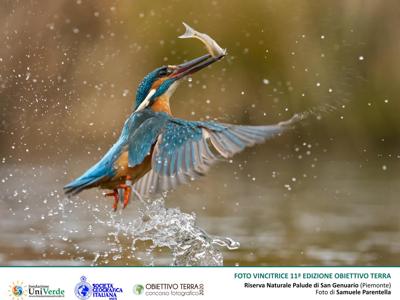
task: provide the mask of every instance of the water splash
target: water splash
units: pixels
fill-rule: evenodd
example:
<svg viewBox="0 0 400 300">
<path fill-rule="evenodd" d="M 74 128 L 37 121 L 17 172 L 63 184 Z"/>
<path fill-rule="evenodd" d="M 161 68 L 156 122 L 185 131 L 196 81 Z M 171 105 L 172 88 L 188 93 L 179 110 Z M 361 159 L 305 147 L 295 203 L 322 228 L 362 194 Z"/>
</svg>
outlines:
<svg viewBox="0 0 400 300">
<path fill-rule="evenodd" d="M 212 236 L 196 225 L 196 215 L 181 212 L 179 208 L 166 208 L 164 199 L 161 198 L 148 202 L 143 201 L 139 207 L 137 216 L 134 221 L 124 224 L 122 219 L 118 217 L 114 217 L 109 225 L 115 228 L 120 232 L 133 238 L 131 249 L 133 255 L 137 249 L 137 244 L 142 244 L 139 242 L 149 242 L 146 251 L 149 257 L 156 249 L 166 248 L 170 249 L 172 257 L 172 265 L 198 266 L 205 265 L 223 265 L 223 257 L 219 247 L 225 247 L 231 250 L 239 248 L 239 244 L 231 239 Z M 153 256 L 152 259 L 150 264 L 154 264 Z"/>
<path fill-rule="evenodd" d="M 61 212 L 62 224 L 64 225 L 62 237 L 69 242 L 79 246 L 76 250 L 87 258 L 77 258 L 83 261 L 88 259 L 88 253 L 93 252 L 94 258 L 90 264 L 94 265 L 113 264 L 133 264 L 154 265 L 199 266 L 223 266 L 223 249 L 234 250 L 239 248 L 239 243 L 230 238 L 211 235 L 197 225 L 196 213 L 186 213 L 177 208 L 166 208 L 164 198 L 149 201 L 137 201 L 133 204 L 138 208 L 132 213 L 125 211 L 114 213 L 108 211 L 104 214 L 97 204 L 94 206 L 86 201 L 79 204 L 63 199 L 58 208 Z M 99 231 L 101 226 L 106 236 L 104 243 L 96 248 L 86 248 L 74 239 L 74 231 L 69 230 L 72 225 L 68 225 L 75 209 L 79 210 L 81 206 L 91 212 L 94 223 L 87 226 L 87 233 L 92 234 L 93 226 Z M 83 232 L 79 232 L 80 237 L 85 234 Z"/>
</svg>

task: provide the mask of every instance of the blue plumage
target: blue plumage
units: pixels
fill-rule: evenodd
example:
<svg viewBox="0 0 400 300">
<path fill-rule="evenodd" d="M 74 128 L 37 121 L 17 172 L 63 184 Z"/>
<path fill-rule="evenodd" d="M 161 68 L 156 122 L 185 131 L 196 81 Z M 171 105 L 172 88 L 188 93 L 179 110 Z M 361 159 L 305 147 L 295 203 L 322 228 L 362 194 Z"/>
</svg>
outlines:
<svg viewBox="0 0 400 300">
<path fill-rule="evenodd" d="M 94 184 L 100 183 L 115 176 L 115 169 L 114 164 L 124 150 L 129 149 L 129 163 L 131 167 L 141 163 L 148 154 L 151 146 L 155 141 L 161 129 L 162 121 L 168 117 L 165 113 L 156 113 L 149 109 L 134 113 L 127 119 L 118 140 L 102 158 L 101 160 L 89 169 L 82 175 L 64 187 L 66 193 L 77 194 L 82 190 L 89 187 Z"/>
<path fill-rule="evenodd" d="M 98 163 L 93 166 L 82 175 L 64 187 L 66 194 L 76 194 L 85 189 L 97 186 L 113 190 L 108 195 L 114 196 L 114 204 L 112 208 L 116 209 L 119 199 L 119 190 L 124 189 L 123 203 L 124 207 L 128 204 L 132 184 L 138 193 L 144 195 L 166 191 L 174 188 L 178 185 L 204 174 L 212 164 L 222 158 L 228 158 L 247 147 L 264 141 L 282 132 L 300 118 L 293 118 L 289 121 L 267 126 L 244 126 L 211 122 L 189 121 L 172 117 L 169 105 L 169 98 L 177 86 L 176 82 L 186 76 L 196 72 L 223 58 L 226 53 L 217 56 L 207 54 L 179 65 L 171 65 L 158 68 L 148 74 L 138 86 L 135 102 L 134 112 L 128 118 L 117 141 Z"/>
<path fill-rule="evenodd" d="M 76 194 L 82 191 L 83 189 L 91 187 L 91 185 L 98 183 L 105 179 L 110 178 L 114 175 L 113 163 L 122 151 L 124 141 L 121 137 L 104 156 L 101 160 L 89 169 L 82 175 L 65 186 L 64 185 L 64 189 L 67 194 Z"/>
<path fill-rule="evenodd" d="M 142 81 L 139 85 L 137 89 L 135 105 L 134 110 L 136 110 L 145 99 L 149 92 L 154 82 L 161 77 L 168 68 L 168 67 L 164 66 L 158 68 L 146 75 Z M 151 98 L 152 104 L 159 96 L 163 95 L 176 80 L 175 78 L 169 78 L 164 80 L 157 89 L 154 94 Z"/>
<path fill-rule="evenodd" d="M 134 130 L 133 129 L 130 135 L 129 134 L 128 143 L 129 167 L 133 167 L 140 164 L 143 160 L 150 152 L 151 148 L 156 141 L 159 135 L 169 118 L 167 114 L 161 113 L 153 113 L 151 117 L 148 118 Z"/>
<path fill-rule="evenodd" d="M 210 165 L 219 160 L 220 157 L 228 158 L 241 151 L 246 147 L 263 142 L 268 139 L 280 134 L 298 120 L 297 116 L 288 121 L 279 123 L 274 125 L 260 126 L 247 126 L 227 124 L 212 122 L 192 122 L 180 119 L 169 117 L 162 131 L 161 131 L 152 156 L 152 170 L 148 173 L 133 186 L 141 195 L 148 195 L 152 193 L 159 193 L 174 188 L 179 184 L 185 183 L 195 178 L 204 174 L 208 169 Z"/>
<path fill-rule="evenodd" d="M 135 105 L 134 110 L 136 110 L 146 97 L 148 94 L 150 90 L 152 85 L 157 78 L 160 71 L 163 67 L 159 67 L 161 68 L 158 68 L 146 75 L 137 88 Z"/>
<path fill-rule="evenodd" d="M 142 163 L 146 157 L 150 154 L 153 146 L 155 150 L 152 155 L 152 171 L 137 183 L 138 187 L 144 183 L 150 175 L 154 183 L 146 186 L 145 190 L 141 189 L 142 194 L 148 194 L 154 191 L 160 192 L 174 188 L 177 184 L 185 182 L 189 179 L 205 173 L 210 165 L 218 160 L 218 154 L 227 158 L 249 146 L 262 142 L 284 131 L 292 123 L 289 122 L 266 126 L 246 126 L 226 124 L 211 122 L 194 122 L 178 119 L 161 112 L 153 112 L 150 108 L 132 114 L 125 123 L 119 139 L 100 161 L 78 178 L 65 187 L 66 192 L 74 194 L 78 193 L 83 189 L 102 182 L 115 176 L 115 163 L 123 151 L 128 151 L 129 167 L 134 167 Z M 214 152 L 207 143 L 208 139 L 213 147 Z M 165 177 L 172 177 L 175 179 L 169 179 Z"/>
</svg>

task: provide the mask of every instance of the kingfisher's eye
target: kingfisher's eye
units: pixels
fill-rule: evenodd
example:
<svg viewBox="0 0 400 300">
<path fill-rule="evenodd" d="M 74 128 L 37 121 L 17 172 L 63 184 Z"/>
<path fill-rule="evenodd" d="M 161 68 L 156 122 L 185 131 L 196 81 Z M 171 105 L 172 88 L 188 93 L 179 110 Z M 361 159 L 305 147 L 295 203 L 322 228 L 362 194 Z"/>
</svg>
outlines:
<svg viewBox="0 0 400 300">
<path fill-rule="evenodd" d="M 174 71 L 168 68 L 169 67 L 166 67 L 162 68 L 159 72 L 159 77 L 162 77 L 170 74 Z"/>
</svg>

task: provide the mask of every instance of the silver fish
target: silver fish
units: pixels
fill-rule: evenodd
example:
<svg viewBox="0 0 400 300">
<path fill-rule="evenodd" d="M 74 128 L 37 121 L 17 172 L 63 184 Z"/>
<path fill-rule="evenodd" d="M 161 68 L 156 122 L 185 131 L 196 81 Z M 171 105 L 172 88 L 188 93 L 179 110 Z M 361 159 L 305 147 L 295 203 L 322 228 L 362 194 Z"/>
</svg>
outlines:
<svg viewBox="0 0 400 300">
<path fill-rule="evenodd" d="M 207 49 L 210 54 L 214 57 L 218 57 L 225 56 L 226 54 L 226 49 L 221 48 L 217 43 L 215 40 L 214 40 L 208 35 L 204 33 L 201 33 L 195 30 L 185 23 L 183 21 L 183 25 L 184 25 L 186 30 L 184 34 L 178 37 L 183 39 L 190 38 L 196 38 L 203 42 Z"/>
</svg>

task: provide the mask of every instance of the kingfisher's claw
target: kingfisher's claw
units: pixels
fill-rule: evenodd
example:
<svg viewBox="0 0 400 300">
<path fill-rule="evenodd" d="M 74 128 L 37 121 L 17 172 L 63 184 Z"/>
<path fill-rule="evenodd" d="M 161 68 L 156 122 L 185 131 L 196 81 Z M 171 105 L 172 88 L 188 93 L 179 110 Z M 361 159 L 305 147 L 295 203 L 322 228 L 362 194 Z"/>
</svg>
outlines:
<svg viewBox="0 0 400 300">
<path fill-rule="evenodd" d="M 125 189 L 124 194 L 123 209 L 128 205 L 130 199 L 131 193 L 131 187 L 129 186 Z"/>
<path fill-rule="evenodd" d="M 112 196 L 114 197 L 114 202 L 112 207 L 114 212 L 117 210 L 119 197 L 118 192 L 118 190 L 116 189 L 114 189 L 113 192 L 107 193 L 104 195 L 105 197 Z"/>
<path fill-rule="evenodd" d="M 123 210 L 128 204 L 131 196 L 132 188 L 132 183 L 130 177 L 127 176 L 126 181 L 126 183 L 121 184 L 117 187 L 119 188 L 114 189 L 113 192 L 107 193 L 104 195 L 105 197 L 109 196 L 113 196 L 114 198 L 114 202 L 112 207 L 114 212 L 117 210 L 119 199 L 119 194 L 118 189 L 122 189 L 124 190 L 123 199 Z"/>
</svg>

